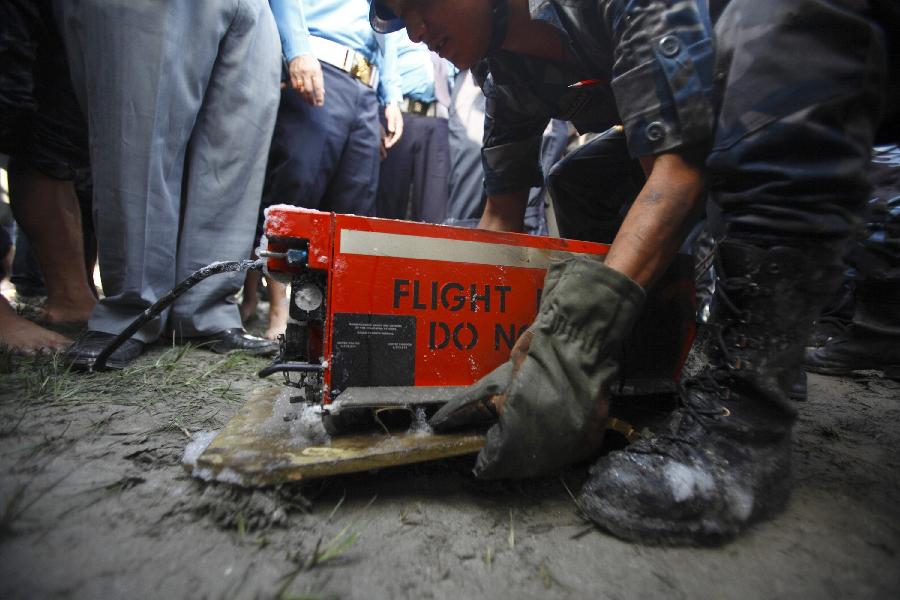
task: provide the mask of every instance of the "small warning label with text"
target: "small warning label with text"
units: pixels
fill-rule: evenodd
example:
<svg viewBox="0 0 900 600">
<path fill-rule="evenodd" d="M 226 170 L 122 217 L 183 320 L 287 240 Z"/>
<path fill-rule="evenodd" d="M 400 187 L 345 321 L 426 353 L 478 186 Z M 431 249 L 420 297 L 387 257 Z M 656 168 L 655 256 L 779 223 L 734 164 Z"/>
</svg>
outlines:
<svg viewBox="0 0 900 600">
<path fill-rule="evenodd" d="M 332 389 L 341 391 L 349 387 L 380 386 L 414 386 L 415 363 L 416 319 L 412 316 L 336 313 L 333 322 L 333 344 L 334 366 L 332 372 Z"/>
</svg>

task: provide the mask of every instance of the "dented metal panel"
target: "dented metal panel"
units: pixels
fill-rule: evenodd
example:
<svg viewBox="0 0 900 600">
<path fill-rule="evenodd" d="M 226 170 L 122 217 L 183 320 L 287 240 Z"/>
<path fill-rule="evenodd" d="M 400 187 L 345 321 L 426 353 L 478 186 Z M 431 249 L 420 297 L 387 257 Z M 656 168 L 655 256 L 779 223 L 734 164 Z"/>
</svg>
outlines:
<svg viewBox="0 0 900 600">
<path fill-rule="evenodd" d="M 194 473 L 201 474 L 206 479 L 223 481 L 248 487 L 257 487 L 382 468 L 476 453 L 484 446 L 484 435 L 474 433 L 444 434 L 399 432 L 388 435 L 384 431 L 336 436 L 324 443 L 298 446 L 298 440 L 287 432 L 272 434 L 265 425 L 273 417 L 273 404 L 281 389 L 269 388 L 252 394 L 247 402 L 198 458 Z"/>
</svg>

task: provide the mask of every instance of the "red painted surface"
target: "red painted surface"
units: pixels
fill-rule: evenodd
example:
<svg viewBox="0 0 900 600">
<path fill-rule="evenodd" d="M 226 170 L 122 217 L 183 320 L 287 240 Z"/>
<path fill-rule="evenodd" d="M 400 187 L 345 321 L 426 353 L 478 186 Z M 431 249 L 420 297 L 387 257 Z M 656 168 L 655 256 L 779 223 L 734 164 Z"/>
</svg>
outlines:
<svg viewBox="0 0 900 600">
<path fill-rule="evenodd" d="M 267 215 L 266 232 L 271 250 L 283 250 L 299 239 L 309 239 L 309 268 L 328 270 L 327 315 L 324 358 L 328 363 L 325 379 L 327 389 L 331 389 L 335 344 L 332 326 L 335 314 L 388 315 L 415 317 L 414 384 L 418 386 L 465 385 L 472 383 L 507 360 L 514 340 L 535 318 L 546 268 L 489 265 L 458 262 L 459 256 L 439 256 L 427 259 L 346 253 L 341 247 L 342 231 L 370 232 L 408 236 L 410 245 L 433 242 L 428 248 L 441 248 L 441 241 L 446 240 L 605 255 L 608 245 L 570 240 L 317 212 L 272 208 Z M 269 260 L 270 271 L 290 270 L 282 260 Z M 490 259 L 491 249 L 479 248 L 478 252 Z M 681 289 L 676 292 L 692 294 L 692 290 Z M 401 237 L 400 248 L 407 242 Z"/>
</svg>

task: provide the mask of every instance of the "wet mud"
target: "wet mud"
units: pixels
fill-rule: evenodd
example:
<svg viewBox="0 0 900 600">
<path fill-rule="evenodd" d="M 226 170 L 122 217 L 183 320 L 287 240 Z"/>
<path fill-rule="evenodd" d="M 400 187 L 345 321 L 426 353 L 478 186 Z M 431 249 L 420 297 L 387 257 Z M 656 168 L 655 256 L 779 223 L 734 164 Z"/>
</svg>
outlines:
<svg viewBox="0 0 900 600">
<path fill-rule="evenodd" d="M 197 480 L 180 466 L 185 448 L 197 435 L 222 428 L 251 390 L 268 384 L 253 377 L 263 361 L 244 359 L 233 364 L 203 351 L 188 352 L 173 365 L 169 349 L 159 347 L 140 359 L 138 374 L 99 374 L 53 384 L 51 367 L 44 366 L 48 383 L 39 377 L 24 378 L 13 360 L 0 366 L 0 598 L 527 598 L 900 598 L 900 384 L 867 373 L 857 378 L 809 377 L 809 400 L 801 404 L 794 446 L 796 489 L 786 510 L 770 522 L 758 524 L 738 540 L 719 548 L 657 548 L 625 543 L 592 527 L 580 517 L 573 499 L 586 475 L 586 466 L 574 467 L 556 477 L 526 482 L 481 482 L 470 476 L 473 458 L 460 458 L 255 490 Z"/>
</svg>

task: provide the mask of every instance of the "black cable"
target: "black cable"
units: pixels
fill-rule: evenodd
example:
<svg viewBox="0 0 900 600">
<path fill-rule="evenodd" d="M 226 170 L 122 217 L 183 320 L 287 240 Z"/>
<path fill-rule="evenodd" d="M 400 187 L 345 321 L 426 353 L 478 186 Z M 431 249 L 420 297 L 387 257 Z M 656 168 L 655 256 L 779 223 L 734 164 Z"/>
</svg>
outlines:
<svg viewBox="0 0 900 600">
<path fill-rule="evenodd" d="M 324 372 L 325 368 L 323 364 L 305 363 L 282 363 L 274 362 L 258 372 L 257 377 L 264 378 L 272 374 L 279 372 L 320 373 Z"/>
<path fill-rule="evenodd" d="M 91 367 L 91 371 L 101 371 L 106 369 L 106 362 L 110 356 L 114 352 L 137 331 L 149 321 L 157 316 L 187 290 L 193 287 L 198 283 L 213 275 L 228 272 L 241 272 L 247 270 L 262 270 L 266 263 L 267 259 L 261 258 L 254 260 L 228 261 L 216 262 L 199 269 L 181 282 L 169 292 L 149 307 L 127 327 L 113 339 L 107 345 L 99 354 Z"/>
</svg>

